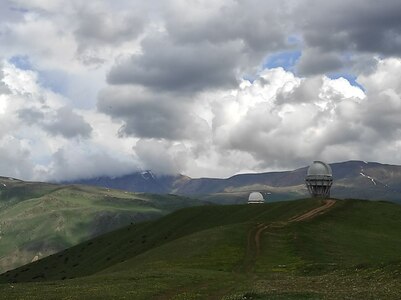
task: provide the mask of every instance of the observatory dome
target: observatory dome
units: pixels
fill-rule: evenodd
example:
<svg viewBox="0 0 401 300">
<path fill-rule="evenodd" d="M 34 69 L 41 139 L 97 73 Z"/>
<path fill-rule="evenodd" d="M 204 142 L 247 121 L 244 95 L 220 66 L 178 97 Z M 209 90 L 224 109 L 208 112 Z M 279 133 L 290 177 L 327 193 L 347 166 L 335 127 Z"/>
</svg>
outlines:
<svg viewBox="0 0 401 300">
<path fill-rule="evenodd" d="M 312 165 L 308 168 L 307 175 L 308 176 L 327 176 L 331 177 L 332 176 L 332 172 L 331 167 L 327 164 L 321 161 L 314 161 Z"/>
<path fill-rule="evenodd" d="M 264 203 L 264 199 L 263 195 L 259 192 L 251 192 L 249 196 L 248 203 Z"/>
<path fill-rule="evenodd" d="M 307 175 L 305 179 L 306 187 L 307 185 L 308 190 L 312 197 L 330 197 L 330 190 L 333 182 L 332 171 L 329 165 L 321 161 L 314 161 L 308 169 L 307 171 Z"/>
</svg>

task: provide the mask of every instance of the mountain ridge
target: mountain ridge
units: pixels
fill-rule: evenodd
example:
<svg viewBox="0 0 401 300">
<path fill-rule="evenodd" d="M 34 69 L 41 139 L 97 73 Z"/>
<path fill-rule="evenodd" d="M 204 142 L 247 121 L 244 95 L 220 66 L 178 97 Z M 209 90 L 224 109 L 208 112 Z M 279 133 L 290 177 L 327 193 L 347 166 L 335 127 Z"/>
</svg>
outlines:
<svg viewBox="0 0 401 300">
<path fill-rule="evenodd" d="M 159 193 L 170 193 L 179 195 L 192 196 L 216 202 L 227 203 L 242 203 L 246 201 L 247 193 L 255 190 L 268 193 L 271 201 L 276 201 L 284 199 L 296 199 L 306 197 L 308 193 L 304 185 L 304 179 L 308 167 L 302 167 L 294 170 L 269 172 L 237 174 L 227 178 L 191 178 L 182 174 L 172 175 L 158 175 L 148 171 L 135 173 L 113 178 L 105 176 L 98 178 L 73 181 L 68 183 L 75 183 L 121 189 L 129 191 Z M 329 164 L 332 166 L 334 182 L 332 189 L 332 196 L 339 198 L 364 198 L 372 200 L 386 199 L 396 201 L 401 201 L 401 166 L 374 162 L 368 162 L 356 160 L 348 161 Z"/>
</svg>

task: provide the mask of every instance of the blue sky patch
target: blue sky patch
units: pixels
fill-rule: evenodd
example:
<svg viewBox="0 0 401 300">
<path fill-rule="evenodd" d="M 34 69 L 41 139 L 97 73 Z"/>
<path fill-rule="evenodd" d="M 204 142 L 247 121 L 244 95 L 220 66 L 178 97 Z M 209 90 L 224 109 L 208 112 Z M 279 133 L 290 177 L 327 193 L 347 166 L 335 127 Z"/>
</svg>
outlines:
<svg viewBox="0 0 401 300">
<path fill-rule="evenodd" d="M 33 68 L 33 67 L 30 61 L 29 56 L 25 55 L 18 55 L 11 57 L 8 61 L 19 69 L 24 70 L 32 70 Z"/>
<path fill-rule="evenodd" d="M 297 62 L 301 55 L 301 51 L 297 50 L 293 51 L 286 51 L 275 53 L 267 57 L 264 63 L 263 64 L 263 69 L 270 68 L 274 68 L 281 67 L 287 71 L 294 71 L 294 68 Z"/>
<path fill-rule="evenodd" d="M 252 83 L 259 77 L 255 75 L 251 75 L 247 74 L 242 77 L 244 80 L 247 80 Z"/>
</svg>

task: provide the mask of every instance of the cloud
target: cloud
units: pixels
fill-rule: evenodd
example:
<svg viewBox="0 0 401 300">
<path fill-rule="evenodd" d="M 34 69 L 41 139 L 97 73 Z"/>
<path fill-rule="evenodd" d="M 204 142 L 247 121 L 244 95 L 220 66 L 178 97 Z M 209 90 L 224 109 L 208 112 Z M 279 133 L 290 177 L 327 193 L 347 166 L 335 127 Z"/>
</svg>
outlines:
<svg viewBox="0 0 401 300">
<path fill-rule="evenodd" d="M 319 49 L 311 48 L 304 51 L 301 56 L 297 65 L 297 70 L 299 74 L 304 75 L 308 75 L 323 74 L 327 72 L 340 70 L 343 66 L 343 62 L 341 58 L 337 53 L 333 52 L 322 51 Z"/>
<path fill-rule="evenodd" d="M 142 16 L 133 12 L 122 11 L 114 13 L 101 7 L 93 5 L 88 5 L 83 7 L 82 6 L 78 14 L 78 18 L 79 22 L 77 28 L 74 33 L 80 44 L 80 48 L 99 46 L 106 44 L 112 45 L 116 43 L 122 43 L 136 38 L 143 29 L 144 21 Z"/>
<path fill-rule="evenodd" d="M 45 114 L 41 111 L 34 108 L 32 109 L 22 108 L 17 112 L 18 116 L 18 118 L 24 122 L 28 125 L 32 125 L 37 124 L 43 121 Z"/>
<path fill-rule="evenodd" d="M 215 142 L 222 148 L 228 151 L 236 150 L 252 154 L 255 168 L 300 166 L 318 157 L 329 161 L 355 159 L 387 161 L 390 150 L 392 157 L 399 157 L 398 152 L 400 141 L 400 122 L 398 117 L 401 112 L 401 86 L 395 78 L 401 67 L 400 59 L 393 58 L 380 61 L 374 73 L 356 78 L 366 88 L 366 93 L 356 87 L 350 85 L 344 78 L 332 79 L 325 77 L 299 78 L 284 76 L 289 72 L 271 70 L 267 71 L 251 84 L 244 84 L 235 97 L 226 98 L 224 104 L 217 103 L 221 108 L 215 111 L 215 119 L 218 123 L 214 125 Z M 276 90 L 276 94 L 270 95 L 263 93 L 263 89 Z M 385 149 L 386 154 L 380 153 L 380 149 Z M 278 82 L 273 78 L 281 78 Z M 268 82 L 263 86 L 259 83 Z M 225 114 L 232 118 L 221 116 Z M 260 95 L 257 99 L 254 95 Z"/>
<path fill-rule="evenodd" d="M 215 125 L 215 141 L 224 149 L 230 151 L 236 150 L 252 154 L 254 161 L 254 167 L 259 168 L 273 167 L 284 168 L 291 166 L 304 164 L 316 158 L 326 158 L 325 151 L 338 143 L 345 143 L 351 140 L 346 129 L 347 125 L 340 127 L 339 117 L 337 109 L 343 103 L 348 103 L 361 107 L 364 95 L 362 91 L 352 86 L 344 79 L 332 80 L 326 77 L 319 77 L 303 79 L 295 77 L 281 69 L 274 69 L 263 72 L 259 79 L 250 84 L 245 84 L 239 88 L 236 96 L 228 99 L 219 110 L 215 110 L 215 120 L 220 120 L 223 114 L 230 116 L 236 116 L 230 119 L 224 118 L 224 122 Z M 268 95 L 263 90 L 277 91 Z M 332 135 L 338 134 L 337 138 Z M 262 86 L 261 82 L 266 82 Z"/>
<path fill-rule="evenodd" d="M 309 77 L 298 77 L 291 73 L 280 68 L 264 70 L 252 83 L 244 79 L 236 89 L 223 90 L 195 95 L 186 110 L 192 113 L 191 119 L 201 118 L 208 124 L 201 135 L 193 135 L 193 139 L 178 134 L 173 139 L 171 134 L 161 134 L 162 130 L 149 130 L 143 135 L 138 130 L 124 133 L 144 138 L 134 149 L 144 168 L 174 172 L 181 170 L 190 170 L 195 173 L 213 169 L 212 164 L 220 167 L 218 174 L 229 174 L 236 171 L 278 169 L 302 166 L 318 158 L 329 161 L 355 159 L 377 160 L 386 158 L 375 151 L 375 157 L 369 149 L 373 147 L 383 147 L 386 143 L 394 145 L 398 142 L 399 115 L 400 91 L 399 83 L 395 80 L 400 64 L 398 59 L 388 59 L 381 61 L 373 73 L 356 78 L 365 87 L 366 92 L 352 85 L 344 78 L 333 79 L 320 75 Z M 164 126 L 174 132 L 174 128 L 180 128 L 181 111 L 175 105 L 179 103 L 168 97 L 160 98 L 161 102 L 155 102 L 147 90 L 136 90 L 132 87 L 118 86 L 111 89 L 100 97 L 99 107 L 102 111 L 126 122 L 136 130 L 140 129 L 140 124 L 157 125 L 157 121 L 146 122 L 151 117 L 143 112 L 142 105 L 156 114 L 166 105 L 172 106 L 171 115 L 177 115 L 165 120 Z M 177 145 L 165 140 L 173 140 L 179 143 L 183 149 L 181 155 L 184 161 L 192 164 L 176 163 L 173 148 Z M 193 132 L 198 128 L 196 123 L 184 118 L 187 132 Z M 202 105 L 203 111 L 194 109 L 195 102 Z M 163 166 L 157 166 L 160 161 L 164 161 Z M 377 111 L 383 118 L 377 118 Z M 382 86 L 388 90 L 383 92 Z M 208 101 L 202 102 L 205 97 Z"/>
<path fill-rule="evenodd" d="M 82 116 L 77 114 L 73 112 L 71 108 L 67 107 L 62 107 L 55 112 L 55 118 L 49 122 L 45 122 L 43 125 L 46 130 L 50 133 L 54 135 L 59 134 L 67 138 L 72 138 L 78 136 L 85 138 L 89 138 L 92 131 L 92 127 L 86 122 Z"/>
<path fill-rule="evenodd" d="M 3 69 L 3 65 L 0 61 L 0 96 L 3 95 L 11 93 L 4 81 L 4 77 L 5 75 Z"/>
<path fill-rule="evenodd" d="M 159 174 L 177 174 L 182 170 L 186 168 L 186 164 L 188 163 L 187 156 L 188 151 L 183 144 L 178 143 L 178 144 L 165 141 L 151 139 L 151 140 L 140 139 L 135 145 L 134 149 L 144 169 L 148 169 L 156 171 Z"/>
<path fill-rule="evenodd" d="M 358 123 L 365 121 L 352 117 L 353 113 L 362 109 L 366 96 L 363 91 L 341 78 L 333 80 L 323 76 L 304 78 L 295 77 L 292 73 L 279 68 L 263 71 L 254 82 L 243 81 L 236 89 L 198 95 L 193 101 L 203 103 L 203 109 L 208 111 L 209 115 L 199 110 L 197 117 L 202 119 L 210 126 L 205 126 L 204 134 L 185 139 L 179 135 L 172 142 L 169 135 L 160 135 L 161 130 L 147 132 L 134 148 L 136 154 L 144 167 L 165 173 L 186 170 L 200 172 L 218 167 L 217 174 L 228 174 L 234 170 L 246 170 L 287 168 L 293 166 L 301 166 L 316 158 L 328 159 L 332 156 L 339 156 L 332 149 L 348 144 L 356 154 L 364 147 L 355 148 L 356 141 L 364 142 L 364 126 Z M 128 120 L 140 120 L 137 124 L 157 125 L 156 121 L 148 123 L 138 116 L 145 115 L 137 103 L 152 103 L 153 98 L 143 90 L 115 87 L 102 94 L 99 109 L 112 115 L 115 119 Z M 182 111 L 178 110 L 172 100 L 167 97 L 162 99 L 168 104 L 172 106 L 176 116 L 166 123 L 165 128 L 181 127 L 179 119 Z M 196 123 L 188 120 L 184 129 L 188 132 L 193 132 L 198 128 Z M 177 145 L 180 145 L 180 155 L 176 154 Z M 192 113 L 196 116 L 196 110 L 189 106 Z M 130 132 L 134 136 L 141 136 L 136 132 Z M 207 98 L 208 102 L 201 102 L 202 98 Z M 154 107 L 164 107 L 160 103 Z M 177 162 L 177 158 L 181 158 L 183 162 Z"/>
<path fill-rule="evenodd" d="M 292 84 L 287 83 L 283 88 L 278 91 L 277 96 L 277 104 L 292 103 L 310 103 L 315 101 L 319 99 L 319 91 L 322 85 L 324 80 L 322 76 L 318 76 L 314 77 L 311 77 L 297 80 Z"/>
<path fill-rule="evenodd" d="M 401 33 L 399 29 L 401 22 L 399 13 L 401 10 L 401 2 L 394 0 L 386 1 L 385 5 L 378 2 L 368 2 L 361 0 L 349 2 L 344 0 L 332 2 L 326 2 L 311 0 L 301 2 L 298 11 L 299 16 L 300 31 L 307 46 L 314 48 L 318 48 L 321 54 L 329 52 L 341 53 L 343 51 L 361 53 L 374 53 L 389 57 L 401 55 Z"/>
<path fill-rule="evenodd" d="M 92 130 L 91 126 L 86 122 L 82 116 L 73 111 L 72 107 L 63 106 L 62 101 L 62 97 L 40 86 L 37 73 L 30 70 L 20 70 L 13 65 L 8 63 L 2 70 L 3 74 L 3 82 L 9 92 L 5 100 L 10 105 L 9 110 L 17 116 L 18 120 L 30 126 L 38 126 L 52 135 L 61 135 L 66 138 L 79 137 L 88 138 Z M 27 98 L 31 101 L 26 102 Z"/>
<path fill-rule="evenodd" d="M 401 132 L 401 122 L 399 116 L 401 112 L 401 86 L 400 82 L 396 80 L 396 76 L 401 72 L 401 59 L 387 59 L 379 62 L 375 72 L 366 76 L 362 76 L 358 79 L 366 88 L 368 97 L 366 103 L 360 112 L 362 118 L 364 123 L 365 127 L 371 129 L 375 133 L 374 138 L 392 143 L 398 140 Z"/>
<path fill-rule="evenodd" d="M 118 10 L 114 9 L 113 4 L 103 1 L 99 2 L 94 2 L 80 3 L 74 12 L 77 24 L 73 34 L 77 43 L 77 58 L 85 65 L 98 67 L 107 62 L 107 58 L 115 51 L 112 51 L 122 45 L 130 44 L 137 39 L 139 35 L 143 32 L 146 21 L 146 12 L 141 12 L 137 9 Z"/>
<path fill-rule="evenodd" d="M 110 84 L 132 84 L 141 85 L 158 91 L 193 92 L 209 88 L 234 86 L 236 82 L 236 65 L 240 55 L 241 49 L 241 45 L 234 42 L 219 46 L 210 43 L 188 44 L 179 44 L 173 43 L 169 37 L 164 35 L 157 36 L 143 40 L 142 45 L 143 54 L 136 54 L 127 59 L 123 59 L 113 67 L 108 75 L 107 79 Z"/>
<path fill-rule="evenodd" d="M 111 69 L 107 77 L 108 83 L 115 85 L 120 84 L 131 84 L 140 85 L 158 91 L 172 91 L 180 93 L 197 92 L 213 88 L 226 88 L 234 87 L 243 72 L 257 69 L 264 58 L 270 53 L 290 47 L 286 35 L 288 29 L 281 21 L 288 16 L 286 4 L 282 6 L 272 5 L 274 1 L 261 1 L 257 0 L 249 2 L 245 7 L 236 1 L 210 2 L 194 2 L 190 5 L 182 1 L 170 1 L 162 13 L 163 23 L 162 27 L 145 36 L 141 41 L 141 49 L 128 57 L 121 57 Z M 230 23 L 226 20 L 236 20 Z"/>
<path fill-rule="evenodd" d="M 21 108 L 17 113 L 19 119 L 28 125 L 34 125 L 39 126 L 51 135 L 60 135 L 66 138 L 72 138 L 76 137 L 89 138 L 93 128 L 86 122 L 82 116 L 77 114 L 69 107 L 63 107 L 51 112 L 44 113 L 49 109 L 42 111 L 35 108 Z"/>
<path fill-rule="evenodd" d="M 315 0 L 251 1 L 186 1 L 182 0 L 150 1 L 101 0 L 94 2 L 33 0 L 7 0 L 0 3 L 0 50 L 2 62 L 0 68 L 0 158 L 16 163 L 21 160 L 21 167 L 6 166 L 0 171 L 36 179 L 57 179 L 94 176 L 98 174 L 121 174 L 142 168 L 150 168 L 163 173 L 180 172 L 195 176 L 226 176 L 242 171 L 274 170 L 302 166 L 317 158 L 330 161 L 337 160 L 360 159 L 401 163 L 400 120 L 401 87 L 399 82 L 401 46 L 400 1 L 390 0 L 385 4 L 362 0 L 326 2 Z"/>
<path fill-rule="evenodd" d="M 34 176 L 34 172 L 35 164 L 31 160 L 30 151 L 28 146 L 22 141 L 12 137 L 8 136 L 9 137 L 3 137 L 0 141 L 0 146 L 1 172 L 2 176 L 7 176 L 17 178 L 26 179 L 30 179 Z"/>
<path fill-rule="evenodd" d="M 2 69 L 3 78 L 1 79 L 7 90 L 6 94 L 0 95 L 0 158 L 3 162 L 0 169 L 0 173 L 5 176 L 11 176 L 23 179 L 38 180 L 60 180 L 84 178 L 101 174 L 109 174 L 122 175 L 137 170 L 138 165 L 132 154 L 132 140 L 128 151 L 124 151 L 123 142 L 116 146 L 114 134 L 118 127 L 112 125 L 110 120 L 102 115 L 84 112 L 68 106 L 64 97 L 40 85 L 37 73 L 31 70 L 22 70 L 9 63 L 5 62 Z M 96 128 L 92 127 L 91 123 L 96 121 Z M 107 126 L 103 126 L 104 122 L 108 122 Z M 114 149 L 120 149 L 117 154 Z M 107 144 L 112 141 L 112 145 Z"/>
<path fill-rule="evenodd" d="M 198 139 L 203 137 L 207 128 L 207 124 L 198 116 L 192 110 L 191 103 L 182 99 L 177 99 L 177 97 L 152 93 L 146 90 L 124 86 L 120 88 L 109 88 L 102 91 L 99 97 L 98 108 L 101 112 L 108 114 L 114 118 L 124 121 L 124 125 L 120 128 L 119 132 L 120 136 L 134 136 L 142 138 L 162 138 L 170 140 L 189 139 Z"/>
<path fill-rule="evenodd" d="M 257 0 L 248 1 L 246 4 L 236 1 L 193 1 L 189 4 L 188 2 L 180 0 L 170 1 L 165 13 L 166 29 L 174 41 L 181 44 L 194 44 L 208 42 L 215 45 L 219 45 L 223 46 L 228 43 L 234 41 L 239 41 L 245 47 L 244 56 L 249 55 L 250 60 L 253 56 L 258 60 L 269 52 L 273 52 L 288 46 L 287 39 L 287 34 L 290 29 L 284 22 L 291 16 L 291 6 L 290 1 L 281 1 L 279 6 L 276 1 L 268 0 L 267 1 Z"/>
<path fill-rule="evenodd" d="M 97 148 L 96 145 L 86 144 L 83 148 L 80 144 L 71 143 L 55 151 L 51 158 L 51 163 L 41 171 L 41 177 L 49 180 L 62 181 L 78 179 L 94 178 L 107 175 L 108 176 L 121 176 L 138 170 L 138 167 L 132 159 L 127 159 L 123 157 L 117 157 L 106 150 Z"/>
</svg>

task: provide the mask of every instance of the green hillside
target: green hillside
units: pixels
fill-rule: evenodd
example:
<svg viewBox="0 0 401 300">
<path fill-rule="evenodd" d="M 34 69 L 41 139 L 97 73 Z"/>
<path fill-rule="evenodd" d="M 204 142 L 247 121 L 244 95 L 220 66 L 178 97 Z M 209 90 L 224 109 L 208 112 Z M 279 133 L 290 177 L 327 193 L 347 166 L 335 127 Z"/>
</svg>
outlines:
<svg viewBox="0 0 401 300">
<path fill-rule="evenodd" d="M 25 264 L 72 246 L 98 235 L 132 223 L 137 223 L 158 218 L 179 208 L 194 205 L 199 205 L 201 202 L 184 197 L 132 193 L 110 189 L 73 185 L 68 186 L 34 182 L 26 182 L 10 178 L 0 178 L 0 272 Z"/>
<path fill-rule="evenodd" d="M 39 299 L 55 297 L 69 299 L 74 298 L 97 299 L 102 297 L 136 299 L 340 299 L 348 298 L 383 299 L 397 299 L 401 291 L 401 206 L 393 203 L 350 200 L 342 200 L 322 202 L 318 200 L 301 200 L 258 205 L 207 206 L 182 209 L 158 220 L 129 226 L 101 236 L 46 258 L 1 275 L 0 294 L 18 298 Z"/>
</svg>

